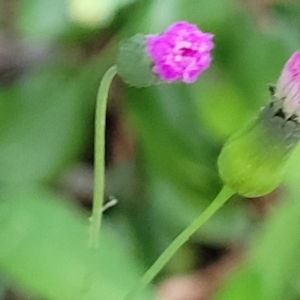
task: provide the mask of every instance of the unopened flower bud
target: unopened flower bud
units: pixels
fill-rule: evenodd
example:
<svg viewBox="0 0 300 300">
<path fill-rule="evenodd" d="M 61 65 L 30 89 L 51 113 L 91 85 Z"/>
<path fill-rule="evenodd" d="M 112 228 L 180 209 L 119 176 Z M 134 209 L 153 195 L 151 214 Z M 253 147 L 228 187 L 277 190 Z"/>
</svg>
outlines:
<svg viewBox="0 0 300 300">
<path fill-rule="evenodd" d="M 218 160 L 219 172 L 224 183 L 239 194 L 248 197 L 258 197 L 269 193 L 275 189 L 282 181 L 286 162 L 300 138 L 300 52 L 295 52 L 286 64 L 276 85 L 270 102 L 266 107 L 262 109 L 258 117 L 230 138 L 223 148 Z"/>
<path fill-rule="evenodd" d="M 210 53 L 214 45 L 212 41 L 213 35 L 208 33 L 204 33 L 198 29 L 195 25 L 184 22 L 177 22 L 169 27 L 166 31 L 159 35 L 145 35 L 139 34 L 131 38 L 123 43 L 120 48 L 117 59 L 117 65 L 118 73 L 127 84 L 138 87 L 142 87 L 165 82 L 181 81 L 185 83 L 191 83 L 195 81 L 201 73 L 209 67 L 212 59 Z"/>
</svg>

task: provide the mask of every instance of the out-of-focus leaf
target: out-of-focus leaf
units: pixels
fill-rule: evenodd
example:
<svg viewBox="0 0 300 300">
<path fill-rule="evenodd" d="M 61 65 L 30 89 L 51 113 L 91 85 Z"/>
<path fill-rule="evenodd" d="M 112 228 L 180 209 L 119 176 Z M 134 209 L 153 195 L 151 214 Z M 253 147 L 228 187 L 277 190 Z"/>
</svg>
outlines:
<svg viewBox="0 0 300 300">
<path fill-rule="evenodd" d="M 217 175 L 214 170 L 214 158 L 213 154 L 218 152 L 208 135 L 197 126 L 197 121 L 193 104 L 186 89 L 183 85 L 173 86 L 162 86 L 157 89 L 151 88 L 138 90 L 133 88 L 129 90 L 127 104 L 131 119 L 133 130 L 137 133 L 139 140 L 142 144 L 147 158 L 152 166 L 185 188 L 191 189 L 200 193 L 208 195 L 215 190 L 214 187 L 218 185 Z"/>
<path fill-rule="evenodd" d="M 137 17 L 134 22 L 134 26 L 130 27 L 130 31 L 135 30 L 139 32 L 150 33 L 158 33 L 163 31 L 174 22 L 184 20 L 198 25 L 204 31 L 215 31 L 224 22 L 228 20 L 233 12 L 236 10 L 235 0 L 225 0 L 221 2 L 217 0 L 205 1 L 207 0 L 190 0 L 188 3 L 184 0 L 164 0 L 166 1 L 153 0 L 145 12 L 143 10 L 143 14 Z"/>
<path fill-rule="evenodd" d="M 224 78 L 224 75 L 218 79 L 210 72 L 208 76 L 203 76 L 193 87 L 195 101 L 195 105 L 198 107 L 199 123 L 203 124 L 203 127 L 217 139 L 219 139 L 223 141 L 245 124 L 252 116 L 253 112 L 249 109 L 249 105 L 243 100 L 241 93 L 234 83 Z"/>
<path fill-rule="evenodd" d="M 2 275 L 0 275 L 0 298 L 1 300 L 5 300 L 5 294 L 7 287 L 6 283 L 2 277 Z"/>
<path fill-rule="evenodd" d="M 247 267 L 241 268 L 235 273 L 235 275 L 230 277 L 226 284 L 225 288 L 221 289 L 217 296 L 213 297 L 214 300 L 241 300 L 239 299 L 248 300 L 268 300 L 271 298 L 266 298 L 263 291 L 262 274 L 250 266 L 247 265 Z"/>
<path fill-rule="evenodd" d="M 300 242 L 299 238 L 300 232 L 300 216 L 299 183 L 300 178 L 299 167 L 300 148 L 298 147 L 289 163 L 287 171 L 286 191 L 287 201 L 278 205 L 271 214 L 263 229 L 259 234 L 251 249 L 248 261 L 239 272 L 232 276 L 231 280 L 224 286 L 219 295 L 214 298 L 219 300 L 240 299 L 278 300 L 283 299 L 289 300 L 297 299 L 295 295 L 299 293 L 298 284 L 300 276 Z"/>
<path fill-rule="evenodd" d="M 282 41 L 282 45 L 283 43 L 291 53 L 294 51 L 299 49 L 300 37 L 300 23 L 299 19 L 300 9 L 300 3 L 297 1 L 285 1 L 287 2 L 282 1 L 272 7 L 272 20 L 274 21 L 273 34 Z"/>
<path fill-rule="evenodd" d="M 94 109 L 97 92 L 102 75 L 113 63 L 115 52 L 116 44 L 111 42 L 110 51 L 102 52 L 100 57 L 92 60 L 85 65 L 71 66 L 72 57 L 68 62 L 68 66 L 62 64 L 50 63 L 35 69 L 28 73 L 11 87 L 0 89 L 0 181 L 23 183 L 53 179 L 63 167 L 67 167 L 75 161 L 82 152 L 90 135 L 87 131 L 93 125 Z"/>
<path fill-rule="evenodd" d="M 177 7 L 177 19 L 183 19 L 198 24 L 204 31 L 208 31 L 213 32 L 218 29 L 219 25 L 221 27 L 223 22 L 227 22 L 228 20 L 237 9 L 239 5 L 235 0 L 226 0 L 222 1 L 214 0 L 209 1 L 203 0 L 193 0 L 188 3 L 183 0 L 179 0 Z M 168 1 L 172 4 L 172 0 Z"/>
<path fill-rule="evenodd" d="M 46 190 L 34 188 L 19 189 L 15 188 L 1 190 L 0 213 L 0 270 L 18 286 L 34 294 L 53 300 L 80 299 L 92 299 L 121 300 L 136 281 L 139 273 L 133 259 L 126 249 L 121 245 L 111 229 L 101 231 L 100 249 L 94 252 L 88 248 L 88 218 L 77 211 L 70 205 L 63 204 L 59 199 Z M 143 299 L 150 299 L 150 298 L 139 296 Z"/>
<path fill-rule="evenodd" d="M 300 162 L 300 145 L 298 145 L 293 152 L 291 158 L 288 160 L 287 165 L 284 186 L 290 190 L 292 190 L 296 193 L 298 191 L 300 179 L 300 174 L 299 170 Z"/>
<path fill-rule="evenodd" d="M 246 11 L 242 14 L 236 14 L 225 23 L 215 40 L 217 46 L 214 51 L 214 63 L 219 65 L 220 68 L 225 71 L 230 80 L 234 82 L 235 86 L 239 88 L 239 93 L 242 97 L 241 99 L 247 103 L 246 105 L 252 112 L 258 110 L 265 102 L 268 98 L 268 84 L 276 82 L 282 67 L 289 54 L 287 48 L 283 45 L 278 37 L 258 30 L 252 16 L 247 14 Z"/>
<path fill-rule="evenodd" d="M 23 34 L 35 40 L 39 39 L 44 40 L 52 40 L 57 38 L 60 34 L 66 30 L 69 25 L 70 21 L 70 16 L 69 18 L 67 9 L 68 5 L 68 0 L 54 0 L 50 1 L 44 0 L 24 0 L 20 2 L 19 9 L 19 16 L 18 20 L 20 29 Z"/>
<path fill-rule="evenodd" d="M 24 183 L 51 178 L 63 164 L 71 161 L 75 154 L 80 151 L 80 146 L 83 142 L 88 107 L 84 102 L 84 97 L 78 89 L 78 77 L 72 75 L 71 71 L 62 71 L 45 69 L 45 72 L 39 72 L 22 83 L 9 91 L 5 91 L 0 95 L 2 108 L 1 113 L 3 125 L 0 129 L 0 181 Z"/>
<path fill-rule="evenodd" d="M 204 199 L 199 196 L 192 195 L 183 190 L 179 190 L 175 185 L 162 178 L 153 177 L 150 182 L 149 191 L 149 196 L 152 207 L 156 212 L 155 217 L 155 222 L 164 234 L 168 233 L 167 243 L 176 236 L 199 216 L 208 205 L 213 198 L 209 199 Z M 233 198 L 208 221 L 193 237 L 196 240 L 208 243 L 217 244 L 228 244 L 242 240 L 247 234 L 251 227 L 251 223 L 241 199 L 235 199 Z M 185 201 L 191 197 L 194 201 Z"/>
<path fill-rule="evenodd" d="M 235 275 L 231 279 L 215 299 L 222 300 L 233 299 L 259 299 L 264 300 L 295 299 L 290 295 L 295 294 L 295 288 L 300 275 L 299 271 L 300 265 L 299 248 L 300 246 L 298 237 L 300 233 L 299 227 L 300 211 L 300 205 L 295 201 L 299 199 L 290 197 L 291 202 L 278 208 L 267 224 L 265 230 L 261 233 L 257 242 L 250 253 L 250 258 L 248 263 L 243 267 L 243 271 Z M 255 278 L 247 276 L 251 270 L 255 270 Z M 255 298 L 252 294 L 248 292 L 252 290 L 255 291 Z"/>
</svg>

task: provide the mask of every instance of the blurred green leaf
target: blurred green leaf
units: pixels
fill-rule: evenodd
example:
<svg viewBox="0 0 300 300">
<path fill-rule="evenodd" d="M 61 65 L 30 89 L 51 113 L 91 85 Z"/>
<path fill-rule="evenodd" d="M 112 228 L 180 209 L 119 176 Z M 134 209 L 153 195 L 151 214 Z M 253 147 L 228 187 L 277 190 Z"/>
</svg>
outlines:
<svg viewBox="0 0 300 300">
<path fill-rule="evenodd" d="M 56 39 L 60 34 L 66 30 L 69 25 L 70 21 L 70 17 L 68 15 L 68 9 L 67 11 L 69 1 L 65 0 L 54 0 L 50 1 L 44 0 L 24 0 L 20 2 L 18 11 L 19 15 L 18 22 L 19 27 L 25 36 L 28 36 L 32 39 L 51 40 Z"/>
<path fill-rule="evenodd" d="M 216 78 L 215 74 L 212 71 L 207 76 L 203 76 L 192 88 L 194 92 L 195 104 L 197 107 L 199 122 L 212 136 L 219 140 L 223 141 L 245 124 L 245 122 L 251 118 L 253 113 L 249 110 L 249 106 L 243 98 L 239 89 L 235 84 L 235 83 L 225 78 L 225 74 Z"/>
<path fill-rule="evenodd" d="M 273 6 L 271 11 L 271 15 L 274 22 L 273 35 L 280 39 L 281 41 L 287 48 L 290 53 L 299 49 L 300 37 L 300 23 L 299 19 L 300 9 L 300 3 L 297 1 L 285 1 L 287 2 L 282 1 Z"/>
<path fill-rule="evenodd" d="M 6 280 L 5 282 L 1 275 L 0 274 L 0 298 L 1 300 L 5 300 L 5 294 L 7 287 Z"/>
<path fill-rule="evenodd" d="M 197 124 L 192 101 L 185 86 L 181 85 L 176 86 L 162 86 L 157 89 L 152 88 L 146 89 L 129 89 L 127 105 L 130 116 L 133 129 L 137 134 L 145 152 L 145 154 L 151 165 L 183 187 L 193 190 L 205 195 L 209 195 L 219 183 L 215 172 L 212 168 L 214 158 L 213 153 L 217 153 L 215 146 L 208 136 Z"/>
<path fill-rule="evenodd" d="M 74 156 L 79 153 L 80 147 L 84 140 L 84 130 L 86 125 L 87 107 L 84 103 L 84 98 L 78 88 L 78 78 L 72 74 L 72 70 L 47 69 L 43 72 L 38 72 L 10 90 L 3 91 L 0 95 L 2 109 L 1 114 L 2 126 L 0 130 L 0 181 L 5 182 L 15 182 L 22 183 L 48 179 L 56 173 L 62 165 L 70 162 Z"/>
<path fill-rule="evenodd" d="M 300 163 L 299 158 L 300 148 L 298 147 L 289 163 L 287 172 L 286 191 L 287 201 L 281 203 L 273 210 L 266 223 L 253 244 L 249 256 L 248 261 L 238 273 L 234 274 L 221 291 L 214 299 L 222 300 L 237 299 L 259 299 L 263 300 L 298 299 L 296 295 L 299 291 L 298 284 L 300 276 L 300 242 L 299 238 L 300 232 L 300 220 L 299 184 L 300 176 L 298 171 Z"/>
<path fill-rule="evenodd" d="M 242 100 L 246 102 L 246 106 L 251 112 L 255 112 L 268 100 L 269 96 L 267 92 L 268 84 L 276 82 L 285 61 L 289 55 L 287 48 L 282 43 L 280 39 L 272 34 L 258 29 L 252 16 L 245 11 L 243 14 L 239 13 L 231 17 L 228 22 L 224 23 L 222 29 L 216 37 L 215 40 L 217 46 L 214 52 L 215 63 L 227 74 L 226 78 L 235 83 Z M 276 48 L 276 54 L 273 53 Z"/>
<path fill-rule="evenodd" d="M 22 288 L 30 292 L 44 297 L 48 299 L 102 299 L 121 300 L 135 282 L 139 273 L 132 257 L 118 241 L 111 229 L 103 230 L 101 234 L 101 246 L 95 253 L 88 248 L 88 218 L 77 211 L 70 205 L 64 204 L 61 200 L 44 189 L 32 188 L 20 189 L 15 187 L 1 191 L 0 208 L 0 237 L 1 241 L 0 254 L 0 262 L 1 270 L 14 282 Z"/>
<path fill-rule="evenodd" d="M 239 269 L 235 275 L 231 276 L 227 283 L 225 287 L 219 292 L 217 296 L 213 297 L 214 300 L 241 300 L 239 299 L 248 300 L 267 300 L 272 298 L 266 298 L 263 292 L 263 286 L 262 277 L 260 273 L 251 266 L 247 266 L 247 267 Z"/>
<path fill-rule="evenodd" d="M 200 196 L 193 195 L 177 187 L 166 179 L 154 176 L 149 184 L 149 196 L 152 207 L 156 213 L 153 218 L 163 234 L 168 235 L 166 242 L 168 243 L 198 217 L 209 204 L 212 199 L 201 198 Z M 249 220 L 249 216 L 241 199 L 237 198 L 232 200 L 228 203 L 209 220 L 192 238 L 198 241 L 217 245 L 228 244 L 243 240 L 247 235 L 251 227 L 251 223 Z"/>
<path fill-rule="evenodd" d="M 139 18 L 135 19 L 134 26 L 131 30 L 136 30 L 136 32 L 151 33 L 158 33 L 163 31 L 174 22 L 184 20 L 198 25 L 204 31 L 210 31 L 212 32 L 218 28 L 223 22 L 227 22 L 231 15 L 236 9 L 236 0 L 223 0 L 225 1 L 212 0 L 208 1 L 204 0 L 190 0 L 188 3 L 183 0 L 164 0 L 166 1 L 153 0 L 147 8 Z M 162 18 L 157 16 L 164 16 Z"/>
</svg>

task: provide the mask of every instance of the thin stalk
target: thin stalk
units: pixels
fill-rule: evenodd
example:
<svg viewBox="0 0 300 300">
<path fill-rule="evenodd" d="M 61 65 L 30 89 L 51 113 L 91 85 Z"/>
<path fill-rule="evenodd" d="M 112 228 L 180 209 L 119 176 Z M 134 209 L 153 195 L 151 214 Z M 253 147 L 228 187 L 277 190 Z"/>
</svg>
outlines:
<svg viewBox="0 0 300 300">
<path fill-rule="evenodd" d="M 193 221 L 183 232 L 178 235 L 175 239 L 169 246 L 146 272 L 142 278 L 132 290 L 125 298 L 125 300 L 132 300 L 136 299 L 138 295 L 154 278 L 170 260 L 181 246 L 212 216 L 221 208 L 226 201 L 230 199 L 234 192 L 226 186 L 224 186 L 218 195 L 196 220 Z"/>
<path fill-rule="evenodd" d="M 105 169 L 105 124 L 107 104 L 109 90 L 112 80 L 117 73 L 116 66 L 112 66 L 104 75 L 101 81 L 98 92 L 97 96 L 96 105 L 95 122 L 94 151 L 94 183 L 93 202 L 92 215 L 90 219 L 89 246 L 92 248 L 97 248 L 99 243 L 99 238 L 102 215 L 102 211 L 104 191 Z"/>
</svg>

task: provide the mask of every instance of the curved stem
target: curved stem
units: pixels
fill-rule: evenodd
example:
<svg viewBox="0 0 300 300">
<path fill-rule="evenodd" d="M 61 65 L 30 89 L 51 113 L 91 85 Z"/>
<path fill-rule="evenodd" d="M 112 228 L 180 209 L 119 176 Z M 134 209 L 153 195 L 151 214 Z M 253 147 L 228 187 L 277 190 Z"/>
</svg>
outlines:
<svg viewBox="0 0 300 300">
<path fill-rule="evenodd" d="M 90 219 L 89 246 L 92 248 L 98 248 L 98 243 L 102 214 L 102 210 L 104 190 L 105 166 L 105 124 L 106 112 L 109 88 L 112 81 L 117 72 L 116 70 L 116 66 L 112 66 L 104 75 L 101 81 L 98 92 L 97 97 L 96 103 L 95 124 L 95 134 L 94 141 L 95 145 L 94 152 L 94 183 L 93 202 L 92 215 Z"/>
<path fill-rule="evenodd" d="M 225 185 L 218 195 L 196 220 L 193 221 L 183 232 L 178 235 L 175 239 L 169 246 L 146 272 L 139 282 L 125 298 L 125 300 L 131 300 L 135 299 L 140 292 L 146 287 L 161 270 L 173 256 L 177 251 L 191 236 L 194 233 L 216 212 L 221 208 L 224 203 L 235 193 Z"/>
</svg>

